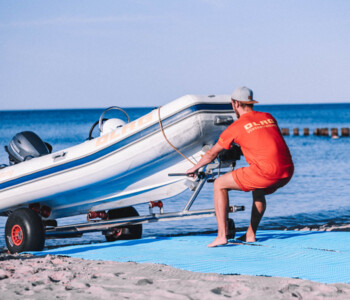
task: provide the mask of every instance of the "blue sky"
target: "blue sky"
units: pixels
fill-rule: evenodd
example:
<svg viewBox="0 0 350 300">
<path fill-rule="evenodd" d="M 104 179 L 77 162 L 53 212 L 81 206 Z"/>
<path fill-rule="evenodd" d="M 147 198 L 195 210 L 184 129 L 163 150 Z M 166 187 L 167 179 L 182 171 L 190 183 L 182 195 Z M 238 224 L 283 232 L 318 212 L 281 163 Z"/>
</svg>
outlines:
<svg viewBox="0 0 350 300">
<path fill-rule="evenodd" d="M 255 97 L 263 103 L 291 103 L 350 102 L 350 0 L 248 0 L 244 1 L 204 0 L 111 1 L 105 0 L 85 1 L 35 1 L 0 0 L 0 109 L 79 108 L 117 106 L 159 106 L 185 94 L 230 94 L 236 86 L 246 85 L 254 90 Z"/>
</svg>

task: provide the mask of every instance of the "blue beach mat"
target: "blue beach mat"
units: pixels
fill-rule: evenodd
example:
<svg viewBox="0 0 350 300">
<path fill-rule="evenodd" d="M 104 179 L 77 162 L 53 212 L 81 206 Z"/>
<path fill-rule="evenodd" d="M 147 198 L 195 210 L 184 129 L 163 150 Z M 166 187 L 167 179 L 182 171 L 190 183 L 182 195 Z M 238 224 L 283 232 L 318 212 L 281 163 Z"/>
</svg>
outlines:
<svg viewBox="0 0 350 300">
<path fill-rule="evenodd" d="M 205 246 L 214 239 L 215 235 L 207 235 L 145 238 L 140 240 L 122 241 L 115 242 L 64 247 L 32 253 L 36 255 L 63 255 L 85 259 L 126 262 L 131 261 L 141 263 L 154 263 L 163 264 L 185 270 L 198 272 L 228 274 L 260 275 L 299 278 L 325 283 L 335 283 L 339 282 L 350 283 L 350 234 L 346 232 L 287 231 L 258 231 L 256 243 L 241 243 L 233 240 L 227 245 L 215 248 L 209 248 Z"/>
</svg>

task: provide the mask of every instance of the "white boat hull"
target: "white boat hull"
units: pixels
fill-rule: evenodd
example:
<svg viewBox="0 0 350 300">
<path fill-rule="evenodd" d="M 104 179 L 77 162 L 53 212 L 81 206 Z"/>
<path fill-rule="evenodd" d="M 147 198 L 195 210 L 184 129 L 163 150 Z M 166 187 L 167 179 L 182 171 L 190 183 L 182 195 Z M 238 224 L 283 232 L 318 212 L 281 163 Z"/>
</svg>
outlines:
<svg viewBox="0 0 350 300">
<path fill-rule="evenodd" d="M 37 158 L 11 166 L 0 170 L 0 214 L 4 215 L 18 207 L 22 207 L 34 203 L 47 206 L 51 208 L 50 218 L 57 218 L 87 213 L 91 211 L 105 210 L 165 199 L 172 197 L 184 191 L 191 183 L 188 179 L 181 177 L 168 177 L 169 173 L 184 172 L 193 165 L 177 153 L 166 141 L 160 129 L 157 109 L 144 116 L 107 135 L 83 143 L 59 152 Z M 194 162 L 199 160 L 204 145 L 213 145 L 227 125 L 214 125 L 214 121 L 217 116 L 233 116 L 229 103 L 229 96 L 206 97 L 202 96 L 185 96 L 162 107 L 160 112 L 165 134 L 171 143 Z"/>
</svg>

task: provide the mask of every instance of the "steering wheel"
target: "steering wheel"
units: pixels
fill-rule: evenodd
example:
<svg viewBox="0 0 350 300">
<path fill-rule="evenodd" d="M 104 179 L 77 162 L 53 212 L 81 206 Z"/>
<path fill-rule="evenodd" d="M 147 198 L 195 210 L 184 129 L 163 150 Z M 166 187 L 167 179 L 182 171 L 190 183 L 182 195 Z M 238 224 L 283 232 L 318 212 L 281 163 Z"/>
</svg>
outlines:
<svg viewBox="0 0 350 300">
<path fill-rule="evenodd" d="M 116 110 L 120 111 L 125 115 L 127 119 L 127 123 L 131 122 L 130 121 L 130 119 L 127 113 L 121 108 L 117 106 L 112 106 L 104 110 L 104 111 L 101 115 L 99 119 L 94 123 L 90 129 L 89 134 L 88 140 L 89 140 L 93 139 L 92 135 L 93 131 L 98 123 L 99 125 L 99 131 L 102 132 L 102 126 L 104 122 L 108 120 L 108 118 L 104 118 L 104 116 L 108 111 L 112 110 Z"/>
</svg>

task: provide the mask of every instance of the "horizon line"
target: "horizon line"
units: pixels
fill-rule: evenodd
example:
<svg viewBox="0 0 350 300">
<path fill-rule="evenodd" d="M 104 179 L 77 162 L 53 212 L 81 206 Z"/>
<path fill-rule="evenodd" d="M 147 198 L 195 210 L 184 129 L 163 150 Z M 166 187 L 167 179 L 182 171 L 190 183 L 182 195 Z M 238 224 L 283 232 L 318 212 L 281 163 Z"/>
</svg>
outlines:
<svg viewBox="0 0 350 300">
<path fill-rule="evenodd" d="M 59 110 L 102 110 L 107 108 L 105 107 L 78 107 L 74 108 L 65 107 L 67 108 L 62 107 L 60 108 L 30 108 L 18 109 L 14 108 L 4 109 L 0 109 L 0 112 L 22 111 L 38 111 Z M 316 102 L 302 103 L 297 102 L 291 103 L 263 103 L 255 104 L 255 107 L 260 106 L 272 106 L 276 105 L 280 106 L 280 105 L 284 106 L 293 105 L 331 105 L 350 104 L 350 100 L 349 102 L 320 102 L 314 103 Z M 121 106 L 121 108 L 130 109 L 137 109 L 152 108 L 156 109 L 160 106 Z"/>
</svg>

